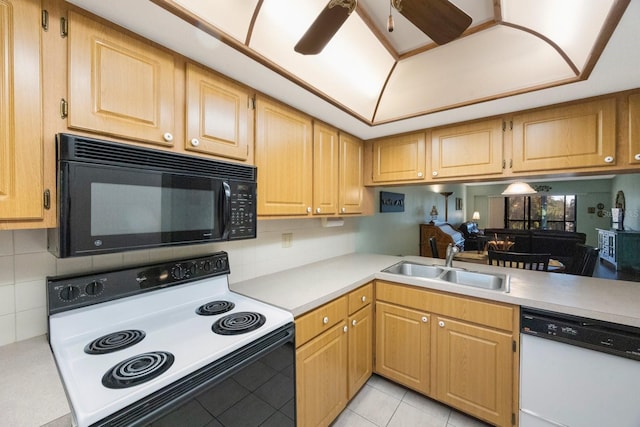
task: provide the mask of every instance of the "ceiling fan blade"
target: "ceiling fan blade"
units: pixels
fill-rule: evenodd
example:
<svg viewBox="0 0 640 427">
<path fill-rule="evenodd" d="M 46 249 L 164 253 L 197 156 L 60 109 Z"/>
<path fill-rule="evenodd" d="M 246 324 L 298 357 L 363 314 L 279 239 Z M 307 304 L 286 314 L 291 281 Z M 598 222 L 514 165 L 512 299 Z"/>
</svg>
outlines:
<svg viewBox="0 0 640 427">
<path fill-rule="evenodd" d="M 472 19 L 470 16 L 447 0 L 394 0 L 394 4 L 400 13 L 434 41 L 438 45 L 445 44 L 457 38 L 470 26 Z"/>
<path fill-rule="evenodd" d="M 320 53 L 343 24 L 354 9 L 356 5 L 356 0 L 331 0 L 318 16 L 295 46 L 294 50 L 299 53 L 306 55 L 311 55 Z"/>
</svg>

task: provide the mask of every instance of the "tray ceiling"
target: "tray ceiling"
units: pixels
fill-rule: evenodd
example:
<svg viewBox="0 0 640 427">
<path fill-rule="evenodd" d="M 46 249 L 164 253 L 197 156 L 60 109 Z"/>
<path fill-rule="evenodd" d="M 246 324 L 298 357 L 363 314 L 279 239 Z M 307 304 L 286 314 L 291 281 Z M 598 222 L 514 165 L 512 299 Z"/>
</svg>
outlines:
<svg viewBox="0 0 640 427">
<path fill-rule="evenodd" d="M 454 4 L 473 18 L 472 26 L 458 39 L 439 47 L 396 11 L 392 11 L 395 27 L 393 33 L 385 30 L 391 5 L 386 0 L 359 0 L 356 9 L 319 55 L 302 55 L 294 51 L 294 46 L 329 0 L 286 1 L 282 0 L 209 1 L 193 0 L 155 0 L 154 2 L 211 34 L 228 41 L 235 47 L 361 120 L 374 125 L 584 79 L 588 76 L 628 4 L 629 0 L 504 0 L 497 2 L 489 0 L 453 0 Z"/>
</svg>

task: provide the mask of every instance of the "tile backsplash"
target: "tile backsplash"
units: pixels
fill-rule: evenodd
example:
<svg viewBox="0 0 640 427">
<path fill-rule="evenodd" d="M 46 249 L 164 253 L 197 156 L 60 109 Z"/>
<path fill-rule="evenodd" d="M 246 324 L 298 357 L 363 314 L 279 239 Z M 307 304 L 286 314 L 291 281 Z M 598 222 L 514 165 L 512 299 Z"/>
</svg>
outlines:
<svg viewBox="0 0 640 427">
<path fill-rule="evenodd" d="M 355 236 L 358 219 L 345 219 L 345 226 L 324 228 L 319 219 L 281 220 L 258 221 L 258 239 L 211 244 L 186 246 L 64 259 L 59 259 L 47 252 L 47 234 L 45 229 L 6 231 L 0 231 L 0 346 L 47 333 L 46 276 L 95 271 L 129 265 L 194 256 L 222 250 L 229 252 L 231 272 L 229 280 L 233 283 L 355 251 Z M 292 235 L 290 247 L 282 242 L 284 233 Z"/>
</svg>

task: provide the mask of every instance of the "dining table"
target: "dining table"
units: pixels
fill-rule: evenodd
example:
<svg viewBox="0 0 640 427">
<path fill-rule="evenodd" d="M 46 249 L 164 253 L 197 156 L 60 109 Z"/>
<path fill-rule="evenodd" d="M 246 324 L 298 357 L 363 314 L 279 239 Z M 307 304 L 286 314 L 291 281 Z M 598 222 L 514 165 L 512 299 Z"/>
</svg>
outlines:
<svg viewBox="0 0 640 427">
<path fill-rule="evenodd" d="M 488 251 L 463 251 L 455 254 L 453 259 L 455 260 L 480 264 L 485 264 L 485 265 L 489 263 L 488 256 Z M 547 272 L 553 272 L 560 273 L 565 271 L 565 265 L 561 261 L 551 258 L 550 257 Z"/>
</svg>

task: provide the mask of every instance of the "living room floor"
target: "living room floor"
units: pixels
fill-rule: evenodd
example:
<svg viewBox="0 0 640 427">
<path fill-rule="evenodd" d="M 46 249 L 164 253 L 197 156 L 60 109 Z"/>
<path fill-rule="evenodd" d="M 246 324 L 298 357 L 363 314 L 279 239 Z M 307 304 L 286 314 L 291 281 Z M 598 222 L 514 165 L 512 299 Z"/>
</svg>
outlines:
<svg viewBox="0 0 640 427">
<path fill-rule="evenodd" d="M 449 407 L 387 380 L 377 375 L 373 375 L 331 426 L 336 427 L 398 427 L 402 426 L 421 427 L 484 427 L 488 425 L 476 419 L 461 413 Z"/>
</svg>

